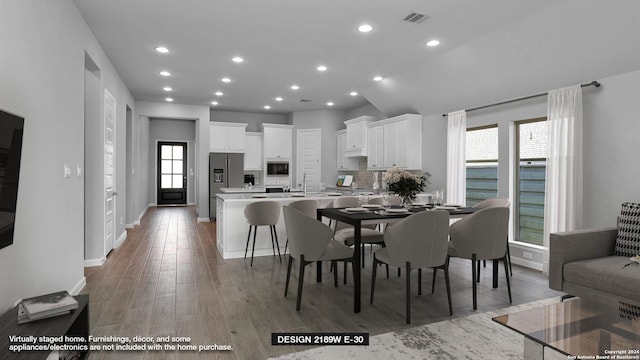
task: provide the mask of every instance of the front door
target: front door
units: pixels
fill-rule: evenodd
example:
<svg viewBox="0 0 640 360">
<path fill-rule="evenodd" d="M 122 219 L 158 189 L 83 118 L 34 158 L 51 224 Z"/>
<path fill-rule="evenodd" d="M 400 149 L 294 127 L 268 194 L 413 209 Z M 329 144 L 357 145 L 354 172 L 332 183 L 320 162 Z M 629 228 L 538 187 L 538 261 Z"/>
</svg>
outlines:
<svg viewBox="0 0 640 360">
<path fill-rule="evenodd" d="M 187 143 L 179 142 L 158 142 L 158 158 L 157 162 L 158 176 L 157 184 L 158 188 L 157 201 L 157 205 L 183 204 L 187 204 Z"/>
</svg>

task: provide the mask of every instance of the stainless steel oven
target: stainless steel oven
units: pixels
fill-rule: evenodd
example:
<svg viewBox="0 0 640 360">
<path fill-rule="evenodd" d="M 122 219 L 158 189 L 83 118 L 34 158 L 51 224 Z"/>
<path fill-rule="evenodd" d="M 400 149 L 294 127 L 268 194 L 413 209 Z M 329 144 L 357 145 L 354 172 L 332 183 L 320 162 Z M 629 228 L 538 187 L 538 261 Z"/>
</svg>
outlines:
<svg viewBox="0 0 640 360">
<path fill-rule="evenodd" d="M 288 176 L 289 174 L 289 162 L 275 161 L 267 161 L 267 175 L 270 176 Z"/>
</svg>

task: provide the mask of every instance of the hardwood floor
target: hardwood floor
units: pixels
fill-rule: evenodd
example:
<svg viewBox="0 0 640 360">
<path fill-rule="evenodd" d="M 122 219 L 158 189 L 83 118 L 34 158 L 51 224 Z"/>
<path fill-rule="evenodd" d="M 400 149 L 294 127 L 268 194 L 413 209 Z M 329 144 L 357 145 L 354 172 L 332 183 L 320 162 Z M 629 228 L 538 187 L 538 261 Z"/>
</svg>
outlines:
<svg viewBox="0 0 640 360">
<path fill-rule="evenodd" d="M 430 295 L 431 271 L 423 273 L 423 295 L 417 296 L 417 271 L 412 274 L 412 325 L 405 325 L 404 277 L 398 278 L 393 270 L 391 279 L 386 279 L 383 272 L 379 270 L 374 305 L 369 304 L 372 256 L 367 248 L 366 265 L 362 275 L 362 313 L 353 314 L 353 280 L 349 271 L 348 284 L 334 288 L 328 264 L 323 267 L 323 283 L 315 283 L 315 264 L 306 268 L 301 312 L 295 312 L 297 273 L 293 272 L 288 297 L 283 297 L 286 272 L 286 259 L 281 263 L 275 257 L 256 257 L 252 268 L 245 259 L 223 260 L 215 247 L 215 223 L 198 223 L 194 207 L 162 207 L 149 209 L 139 226 L 129 230 L 127 240 L 111 253 L 103 267 L 85 268 L 87 284 L 82 293 L 90 294 L 90 331 L 93 336 L 189 336 L 193 345 L 228 344 L 234 348 L 229 352 L 117 352 L 101 351 L 92 353 L 90 359 L 260 359 L 302 350 L 309 347 L 271 346 L 271 332 L 367 332 L 372 335 L 449 319 L 443 272 L 439 271 L 435 293 Z M 478 287 L 478 311 L 472 311 L 470 262 L 452 258 L 450 269 L 454 318 L 509 306 L 504 275 L 501 266 L 499 289 L 491 289 L 491 265 L 482 271 L 481 283 Z M 547 287 L 547 279 L 541 273 L 514 265 L 512 283 L 513 305 L 561 295 Z"/>
</svg>

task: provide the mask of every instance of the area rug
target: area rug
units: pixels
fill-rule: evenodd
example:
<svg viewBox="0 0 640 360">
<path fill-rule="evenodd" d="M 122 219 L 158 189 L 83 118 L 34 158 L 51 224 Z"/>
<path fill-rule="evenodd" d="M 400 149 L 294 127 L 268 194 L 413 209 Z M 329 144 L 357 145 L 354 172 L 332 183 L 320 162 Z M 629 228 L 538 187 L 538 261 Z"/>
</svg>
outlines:
<svg viewBox="0 0 640 360">
<path fill-rule="evenodd" d="M 315 360 L 356 359 L 457 359 L 523 359 L 523 336 L 491 320 L 495 316 L 517 312 L 559 302 L 559 297 L 547 299 L 454 319 L 378 335 L 370 337 L 370 346 L 324 346 L 281 356 L 274 359 L 311 359 Z"/>
</svg>

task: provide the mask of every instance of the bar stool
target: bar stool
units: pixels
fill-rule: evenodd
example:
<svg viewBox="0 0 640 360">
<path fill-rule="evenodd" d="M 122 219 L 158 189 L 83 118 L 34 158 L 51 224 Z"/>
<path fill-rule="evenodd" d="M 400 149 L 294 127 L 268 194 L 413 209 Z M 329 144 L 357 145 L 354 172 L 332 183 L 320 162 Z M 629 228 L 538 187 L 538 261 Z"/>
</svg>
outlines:
<svg viewBox="0 0 640 360">
<path fill-rule="evenodd" d="M 245 260 L 247 254 L 251 233 L 252 226 L 254 228 L 252 252 L 251 257 L 251 267 L 253 263 L 256 238 L 257 230 L 257 226 L 269 226 L 273 251 L 275 257 L 275 249 L 277 246 L 279 259 L 282 262 L 275 225 L 279 222 L 281 205 L 275 201 L 256 201 L 258 202 L 251 203 L 245 207 L 244 214 L 249 224 L 249 229 L 245 251 Z"/>
</svg>

